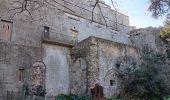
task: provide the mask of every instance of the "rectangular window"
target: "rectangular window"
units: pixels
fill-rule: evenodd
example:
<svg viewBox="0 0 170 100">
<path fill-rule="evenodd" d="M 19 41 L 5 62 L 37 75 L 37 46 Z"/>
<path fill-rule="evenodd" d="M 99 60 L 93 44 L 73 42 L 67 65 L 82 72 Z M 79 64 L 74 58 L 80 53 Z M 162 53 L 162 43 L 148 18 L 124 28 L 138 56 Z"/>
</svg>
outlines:
<svg viewBox="0 0 170 100">
<path fill-rule="evenodd" d="M 74 26 L 73 30 L 71 27 L 70 31 L 71 29 L 71 34 L 74 39 L 76 39 L 78 34 L 78 32 Z"/>
<path fill-rule="evenodd" d="M 23 68 L 19 68 L 19 77 L 18 75 L 19 81 L 23 82 L 24 80 L 24 69 Z"/>
<path fill-rule="evenodd" d="M 49 36 L 50 28 L 46 26 L 44 26 L 44 37 L 45 39 L 49 39 Z"/>
<path fill-rule="evenodd" d="M 110 80 L 110 86 L 112 86 L 116 84 L 115 80 Z"/>
<path fill-rule="evenodd" d="M 10 41 L 11 40 L 12 30 L 12 24 L 14 24 L 10 21 L 4 20 L 2 19 L 0 23 L 0 38 L 1 40 Z"/>
</svg>

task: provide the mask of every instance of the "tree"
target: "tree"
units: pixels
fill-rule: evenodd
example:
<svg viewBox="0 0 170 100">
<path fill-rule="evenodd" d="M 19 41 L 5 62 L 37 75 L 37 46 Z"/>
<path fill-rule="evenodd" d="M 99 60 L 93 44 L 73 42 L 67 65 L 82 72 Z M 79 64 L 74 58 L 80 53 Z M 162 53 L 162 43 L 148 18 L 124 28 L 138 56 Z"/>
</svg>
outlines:
<svg viewBox="0 0 170 100">
<path fill-rule="evenodd" d="M 33 13 L 38 10 L 44 7 L 50 6 L 50 7 L 61 10 L 62 8 L 60 7 L 62 7 L 67 10 L 73 13 L 73 14 L 76 13 L 73 9 L 68 7 L 64 4 L 62 3 L 67 1 L 63 0 L 11 0 L 10 4 L 11 3 L 12 4 L 9 8 L 9 13 L 13 13 L 10 15 L 10 19 L 13 19 L 17 14 L 24 13 L 28 15 L 32 20 L 34 20 Z M 91 22 L 94 22 L 94 11 L 97 6 L 103 19 L 106 27 L 108 26 L 106 18 L 103 14 L 103 12 L 100 4 L 101 0 L 94 0 L 94 5 L 91 6 L 93 6 L 92 11 L 91 9 L 92 15 Z M 111 0 L 112 4 L 112 7 L 113 5 L 115 11 L 116 11 L 115 15 L 116 21 L 116 31 L 117 29 L 117 10 L 114 4 L 115 4 L 114 0 Z"/>
<path fill-rule="evenodd" d="M 151 13 L 152 11 L 152 16 L 156 18 L 159 18 L 157 17 L 165 15 L 169 13 L 170 13 L 170 0 L 150 0 L 150 5 L 148 9 Z"/>
<path fill-rule="evenodd" d="M 170 41 L 170 14 L 168 14 L 167 17 L 167 19 L 166 19 L 164 27 L 162 28 L 160 33 L 161 37 L 162 38 L 164 42 L 169 43 Z"/>
<path fill-rule="evenodd" d="M 12 6 L 10 7 L 9 12 L 14 12 L 14 14 L 10 17 L 13 18 L 16 14 L 25 12 L 28 13 L 31 18 L 32 18 L 32 13 L 35 11 L 40 9 L 41 8 L 46 6 L 47 5 L 51 6 L 52 7 L 59 8 L 59 6 L 61 6 L 70 11 L 74 13 L 75 13 L 75 12 L 61 3 L 60 4 L 59 0 L 16 0 L 11 2 Z M 65 0 L 60 0 L 63 1 Z"/>
<path fill-rule="evenodd" d="M 163 65 L 165 57 L 166 56 L 161 55 L 161 58 L 159 54 L 155 53 L 153 53 L 151 49 L 147 46 L 143 48 L 142 53 L 142 64 L 137 67 L 137 69 L 132 71 L 129 71 L 128 74 L 124 75 L 124 72 L 120 74 L 123 74 L 123 77 L 121 81 L 122 83 L 122 89 L 121 94 L 125 99 L 126 100 L 163 100 L 163 97 L 167 97 L 168 96 L 170 92 L 169 91 L 168 85 L 166 80 L 170 77 L 165 74 L 169 73 L 169 66 L 165 65 Z"/>
</svg>

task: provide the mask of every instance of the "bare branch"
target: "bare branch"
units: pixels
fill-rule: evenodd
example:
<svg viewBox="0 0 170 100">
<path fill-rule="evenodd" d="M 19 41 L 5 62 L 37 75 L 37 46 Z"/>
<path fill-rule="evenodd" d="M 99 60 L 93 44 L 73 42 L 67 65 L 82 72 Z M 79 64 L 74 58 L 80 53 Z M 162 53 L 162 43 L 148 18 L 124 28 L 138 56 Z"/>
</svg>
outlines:
<svg viewBox="0 0 170 100">
<path fill-rule="evenodd" d="M 21 13 L 25 11 L 28 13 L 31 18 L 33 18 L 31 13 L 34 11 L 38 10 L 39 9 L 45 5 L 46 4 L 54 7 L 59 9 L 58 6 L 59 8 L 58 4 L 59 5 L 72 12 L 75 13 L 72 9 L 69 8 L 55 0 L 15 0 L 17 1 L 13 1 L 12 4 L 14 6 L 11 6 L 11 10 L 10 8 L 8 12 L 14 12 L 14 15 L 11 16 L 11 19 L 17 14 Z"/>
<path fill-rule="evenodd" d="M 92 23 L 94 20 L 94 10 L 99 2 L 99 0 L 96 0 L 95 4 L 92 11 Z"/>
<path fill-rule="evenodd" d="M 107 28 L 107 22 L 102 12 L 100 5 L 98 4 L 99 9 L 102 16 L 105 22 Z"/>
<path fill-rule="evenodd" d="M 170 0 L 150 0 L 150 5 L 148 9 L 151 13 L 152 11 L 152 16 L 156 18 L 158 18 L 160 16 L 164 16 L 162 15 L 169 14 L 170 12 Z"/>
<path fill-rule="evenodd" d="M 58 4 L 67 9 L 74 13 L 75 13 L 73 10 L 60 3 L 54 0 L 51 0 L 55 3 Z M 65 0 L 63 0 L 63 1 L 64 1 Z"/>
<path fill-rule="evenodd" d="M 111 0 L 112 6 L 113 6 L 115 10 L 115 14 L 116 26 L 116 31 L 118 31 L 118 28 L 117 25 L 118 27 L 117 23 L 118 25 L 117 18 L 117 9 L 114 4 L 116 3 L 112 1 L 114 0 Z"/>
<path fill-rule="evenodd" d="M 96 7 L 97 5 L 98 7 L 100 12 L 105 22 L 107 28 L 107 22 L 102 12 L 101 8 L 99 4 L 99 0 L 96 0 L 95 4 L 92 10 L 92 23 L 94 20 L 94 10 Z"/>
</svg>

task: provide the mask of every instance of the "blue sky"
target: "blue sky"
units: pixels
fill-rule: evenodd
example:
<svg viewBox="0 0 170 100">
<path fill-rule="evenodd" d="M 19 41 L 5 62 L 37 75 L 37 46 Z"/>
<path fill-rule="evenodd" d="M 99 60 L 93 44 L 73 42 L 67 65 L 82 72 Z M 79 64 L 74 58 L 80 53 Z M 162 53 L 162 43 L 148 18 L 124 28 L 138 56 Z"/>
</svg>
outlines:
<svg viewBox="0 0 170 100">
<path fill-rule="evenodd" d="M 163 24 L 164 18 L 162 17 L 158 19 L 154 19 L 151 15 L 151 13 L 147 10 L 149 5 L 149 0 L 112 0 L 116 2 L 117 2 L 116 7 L 121 10 L 127 13 L 129 17 L 130 21 L 130 25 L 132 26 L 136 26 L 138 28 L 142 28 L 151 26 L 156 27 L 162 26 Z M 110 5 L 111 5 L 111 0 L 105 0 L 106 3 Z"/>
</svg>

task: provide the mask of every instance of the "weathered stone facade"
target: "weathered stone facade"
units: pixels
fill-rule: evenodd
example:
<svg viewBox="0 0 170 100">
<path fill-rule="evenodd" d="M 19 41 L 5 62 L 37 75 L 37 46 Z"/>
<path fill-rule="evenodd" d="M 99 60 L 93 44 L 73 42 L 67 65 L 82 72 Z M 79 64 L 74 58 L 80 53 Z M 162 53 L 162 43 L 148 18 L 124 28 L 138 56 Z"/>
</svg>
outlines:
<svg viewBox="0 0 170 100">
<path fill-rule="evenodd" d="M 2 91 L 0 91 L 0 98 L 8 93 L 6 92 L 8 91 L 12 91 L 17 93 L 18 91 L 22 91 L 24 82 L 27 82 L 29 86 L 30 85 L 32 84 L 32 81 L 30 76 L 31 72 L 32 64 L 37 61 L 41 61 L 42 59 L 43 53 L 43 49 L 41 48 L 34 47 L 21 45 L 15 44 L 14 43 L 0 42 L 0 76 L 0 81 L 1 85 L 0 86 Z M 1 99 L 3 100 L 3 98 Z"/>
<path fill-rule="evenodd" d="M 162 38 L 161 39 L 160 32 L 161 28 L 160 28 L 146 27 L 148 28 L 143 28 L 134 30 L 129 33 L 130 37 L 130 44 L 139 48 L 143 50 L 144 51 L 146 51 L 147 49 L 148 53 L 156 55 L 159 57 L 161 56 L 161 55 L 165 57 L 167 59 L 165 59 L 168 64 L 170 64 L 169 61 L 168 52 L 170 49 L 170 48 L 169 44 L 165 43 Z"/>
<path fill-rule="evenodd" d="M 129 33 L 130 37 L 130 40 L 131 44 L 141 49 L 147 46 L 148 47 L 154 51 L 157 52 L 162 52 L 163 54 L 164 50 L 162 49 L 166 49 L 164 47 L 165 45 L 161 39 L 159 34 L 160 32 L 160 28 L 159 28 L 147 27 L 149 28 L 145 28 L 141 29 L 143 28 L 139 29 L 136 29 L 134 30 Z"/>
<path fill-rule="evenodd" d="M 84 66 L 87 65 L 87 70 L 85 70 L 87 74 L 87 84 L 88 90 L 92 87 L 97 83 L 104 87 L 104 92 L 105 96 L 110 97 L 114 95 L 118 95 L 119 93 L 120 87 L 120 83 L 117 81 L 119 80 L 117 76 L 116 76 L 118 73 L 118 71 L 122 71 L 128 69 L 135 69 L 140 63 L 140 50 L 135 47 L 126 45 L 119 43 L 113 42 L 99 38 L 93 37 L 89 37 L 89 38 L 81 42 L 73 47 L 72 56 L 73 54 L 73 60 L 74 58 L 76 62 L 78 58 L 79 59 L 84 59 L 85 65 L 83 65 L 79 64 L 80 74 L 78 75 L 74 77 L 72 78 L 80 78 L 80 76 L 79 75 L 81 75 L 84 73 L 80 66 Z M 74 70 L 78 69 L 77 68 L 77 66 L 73 66 L 71 69 L 71 74 L 75 74 Z M 73 89 L 77 86 L 73 81 Z M 77 95 L 78 94 L 81 92 L 77 91 Z M 78 83 L 81 84 L 81 82 Z M 85 87 L 87 86 L 85 85 L 84 85 Z"/>
<path fill-rule="evenodd" d="M 157 48 L 156 43 L 151 41 L 140 42 L 138 45 L 130 46 L 138 42 L 136 40 L 141 40 L 145 37 L 136 38 L 134 43 L 129 43 L 130 39 L 134 40 L 135 37 L 131 36 L 129 40 L 128 35 L 130 29 L 129 24 L 129 17 L 126 15 L 115 11 L 103 2 L 100 2 L 102 11 L 107 23 L 107 29 L 98 7 L 94 11 L 94 22 L 91 21 L 93 5 L 95 0 L 57 0 L 58 2 L 74 11 L 74 13 L 60 5 L 56 8 L 46 4 L 46 5 L 32 13 L 33 21 L 27 13 L 17 13 L 11 20 L 10 18 L 15 12 L 8 13 L 9 8 L 15 7 L 17 5 L 11 5 L 12 0 L 1 0 L 0 3 L 0 90 L 0 100 L 4 100 L 5 96 L 11 95 L 7 91 L 11 92 L 14 94 L 20 93 L 26 98 L 19 99 L 17 98 L 13 100 L 33 100 L 38 96 L 50 100 L 55 96 L 62 94 L 90 95 L 90 88 L 94 86 L 97 83 L 103 86 L 105 96 L 108 97 L 119 94 L 120 86 L 119 79 L 117 76 L 118 71 L 133 70 L 140 64 L 140 49 L 144 44 L 140 44 L 141 43 L 150 43 L 155 50 L 155 47 L 157 51 L 162 50 Z M 151 40 L 157 41 L 157 38 L 152 38 Z"/>
</svg>

